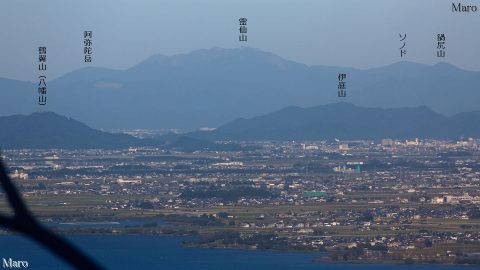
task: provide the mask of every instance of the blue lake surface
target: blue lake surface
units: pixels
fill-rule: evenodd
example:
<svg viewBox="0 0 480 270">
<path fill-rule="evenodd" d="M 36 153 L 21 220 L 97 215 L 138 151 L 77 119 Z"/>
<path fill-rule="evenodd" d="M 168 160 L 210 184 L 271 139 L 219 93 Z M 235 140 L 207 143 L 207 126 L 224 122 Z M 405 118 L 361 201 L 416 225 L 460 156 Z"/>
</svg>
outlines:
<svg viewBox="0 0 480 270">
<path fill-rule="evenodd" d="M 129 235 L 72 235 L 67 237 L 76 245 L 81 248 L 107 269 L 123 269 L 128 270 L 141 269 L 220 270 L 226 269 L 241 270 L 264 270 L 268 269 L 281 270 L 306 269 L 359 270 L 378 270 L 382 269 L 397 270 L 435 270 L 479 269 L 474 267 L 427 265 L 363 265 L 315 263 L 311 260 L 319 254 L 290 253 L 263 251 L 215 249 L 185 248 L 181 245 L 181 241 L 188 238 L 176 237 L 144 236 Z M 72 269 L 42 247 L 19 235 L 0 235 L 0 258 L 11 258 L 15 260 L 26 260 L 30 263 L 28 269 Z"/>
<path fill-rule="evenodd" d="M 68 228 L 76 227 L 79 228 L 85 227 L 86 228 L 105 228 L 124 227 L 128 227 L 141 226 L 146 224 L 155 223 L 159 226 L 166 225 L 166 222 L 159 218 L 155 218 L 153 219 L 140 219 L 124 220 L 116 222 L 78 222 L 56 223 L 58 222 L 45 223 L 45 225 L 49 227 Z"/>
</svg>

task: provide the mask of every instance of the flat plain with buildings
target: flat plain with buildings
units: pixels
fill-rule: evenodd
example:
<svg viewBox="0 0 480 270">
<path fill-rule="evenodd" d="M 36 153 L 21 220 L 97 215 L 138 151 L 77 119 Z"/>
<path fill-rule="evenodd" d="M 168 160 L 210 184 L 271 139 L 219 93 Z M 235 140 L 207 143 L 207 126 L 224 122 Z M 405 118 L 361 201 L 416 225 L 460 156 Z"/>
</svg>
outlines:
<svg viewBox="0 0 480 270">
<path fill-rule="evenodd" d="M 158 148 L 98 149 L 82 150 L 48 149 L 6 150 L 2 152 L 3 158 L 10 168 L 10 175 L 20 189 L 30 208 L 42 222 L 62 233 L 98 233 L 119 234 L 126 233 L 151 234 L 196 235 L 196 240 L 183 243 L 189 246 L 281 250 L 311 252 L 319 252 L 318 261 L 343 262 L 380 262 L 467 264 L 480 263 L 480 140 L 468 138 L 456 141 L 420 140 L 340 141 L 236 142 L 249 150 L 225 152 L 211 151 L 181 152 Z M 8 205 L 2 201 L 1 212 L 9 211 Z"/>
</svg>

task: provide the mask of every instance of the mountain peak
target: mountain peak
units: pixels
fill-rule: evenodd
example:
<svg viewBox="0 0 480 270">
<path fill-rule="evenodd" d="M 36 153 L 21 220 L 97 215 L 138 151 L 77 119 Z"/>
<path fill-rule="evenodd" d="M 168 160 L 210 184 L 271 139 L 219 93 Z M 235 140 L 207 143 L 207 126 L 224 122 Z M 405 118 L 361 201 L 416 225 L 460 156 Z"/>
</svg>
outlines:
<svg viewBox="0 0 480 270">
<path fill-rule="evenodd" d="M 73 119 L 51 112 L 36 112 L 29 115 L 24 115 L 4 116 L 0 117 L 0 146 L 7 149 L 28 148 L 73 148 L 77 149 L 90 148 L 105 148 L 128 147 L 132 145 L 141 145 L 142 141 L 129 135 L 108 133 L 93 129 L 82 123 Z"/>
<path fill-rule="evenodd" d="M 66 114 L 98 128 L 175 128 L 193 130 L 202 127 L 217 127 L 224 123 L 240 117 L 248 118 L 283 108 L 288 105 L 308 107 L 321 103 L 327 104 L 342 100 L 347 100 L 363 106 L 389 108 L 425 105 L 437 112 L 450 115 L 464 111 L 478 110 L 480 94 L 476 85 L 480 84 L 480 72 L 466 72 L 460 69 L 443 68 L 443 64 L 436 66 L 425 65 L 405 61 L 381 68 L 362 70 L 337 67 L 309 66 L 286 60 L 272 53 L 248 47 L 224 48 L 217 47 L 171 56 L 155 55 L 131 69 L 118 71 L 94 68 L 80 70 L 58 80 L 48 81 L 48 109 L 62 114 Z M 0 101 L 0 115 L 9 115 L 20 112 L 27 113 L 38 110 L 33 93 L 35 85 L 1 81 L 2 97 Z M 338 73 L 347 73 L 348 98 L 338 98 L 336 88 Z"/>
<path fill-rule="evenodd" d="M 39 116 L 42 117 L 46 116 L 51 117 L 64 117 L 66 116 L 62 116 L 54 112 L 50 111 L 36 111 L 38 112 L 34 112 L 29 115 L 31 117 L 35 117 Z"/>
</svg>

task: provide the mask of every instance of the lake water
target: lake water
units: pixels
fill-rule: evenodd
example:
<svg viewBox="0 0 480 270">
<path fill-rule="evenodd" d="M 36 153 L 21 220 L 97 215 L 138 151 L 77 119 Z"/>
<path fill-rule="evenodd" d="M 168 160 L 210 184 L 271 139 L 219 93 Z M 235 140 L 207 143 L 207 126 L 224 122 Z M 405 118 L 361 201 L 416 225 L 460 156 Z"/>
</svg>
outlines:
<svg viewBox="0 0 480 270">
<path fill-rule="evenodd" d="M 128 227 L 141 226 L 147 224 L 155 223 L 159 226 L 163 226 L 167 224 L 163 219 L 159 218 L 152 218 L 148 219 L 141 219 L 123 220 L 116 222 L 72 222 L 60 223 L 54 222 L 48 223 L 44 223 L 45 226 L 55 228 L 53 227 L 62 228 L 107 228 L 124 227 Z"/>
<path fill-rule="evenodd" d="M 143 236 L 124 235 L 73 235 L 68 237 L 71 241 L 93 257 L 107 269 L 123 269 L 127 270 L 142 269 L 216 270 L 232 269 L 237 270 L 264 270 L 268 269 L 281 270 L 306 269 L 345 270 L 378 270 L 382 269 L 397 270 L 437 270 L 477 269 L 473 267 L 460 267 L 429 265 L 352 265 L 313 263 L 311 259 L 318 255 L 313 254 L 236 250 L 188 248 L 182 247 L 181 241 L 187 238 L 177 237 Z M 26 260 L 30 263 L 28 269 L 72 269 L 36 244 L 25 238 L 17 235 L 0 235 L 0 258 L 11 258 L 15 260 Z"/>
</svg>

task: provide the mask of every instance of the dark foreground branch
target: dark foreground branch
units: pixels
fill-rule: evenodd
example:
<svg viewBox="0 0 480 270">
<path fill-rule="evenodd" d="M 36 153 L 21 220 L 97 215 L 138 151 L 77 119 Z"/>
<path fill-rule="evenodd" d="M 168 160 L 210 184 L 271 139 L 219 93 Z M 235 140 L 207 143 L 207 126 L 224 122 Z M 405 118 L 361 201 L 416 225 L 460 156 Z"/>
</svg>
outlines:
<svg viewBox="0 0 480 270">
<path fill-rule="evenodd" d="M 1 160 L 0 161 L 0 182 L 6 194 L 9 203 L 13 209 L 15 214 L 13 217 L 0 216 L 0 225 L 16 231 L 33 239 L 60 257 L 72 266 L 78 269 L 85 270 L 92 270 L 103 269 L 86 255 L 67 241 L 64 239 L 54 234 L 38 222 L 28 210 L 14 185 L 9 178 Z"/>
</svg>

